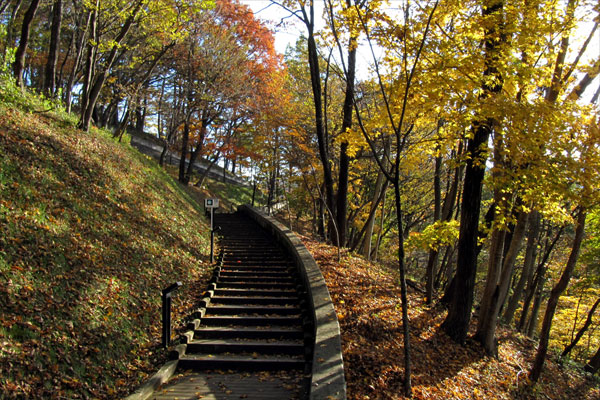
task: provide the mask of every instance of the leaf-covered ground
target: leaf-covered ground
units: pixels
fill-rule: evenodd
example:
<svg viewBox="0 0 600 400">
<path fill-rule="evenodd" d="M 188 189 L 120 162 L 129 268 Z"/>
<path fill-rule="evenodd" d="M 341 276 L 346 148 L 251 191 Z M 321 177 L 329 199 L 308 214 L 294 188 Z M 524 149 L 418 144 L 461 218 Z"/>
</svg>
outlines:
<svg viewBox="0 0 600 400">
<path fill-rule="evenodd" d="M 74 121 L 58 113 L 34 113 L 21 111 L 23 105 L 4 101 L 0 108 L 0 398 L 121 398 L 154 372 L 164 356 L 160 348 L 160 290 L 174 281 L 183 281 L 184 287 L 174 298 L 174 321 L 187 313 L 208 279 L 208 228 L 201 209 L 178 185 L 153 162 L 127 145 L 117 143 L 105 132 L 82 133 L 74 128 Z M 29 109 L 42 108 L 34 103 Z"/>
<path fill-rule="evenodd" d="M 600 379 L 586 375 L 572 366 L 561 366 L 553 361 L 547 362 L 540 384 L 533 388 L 529 387 L 526 376 L 535 354 L 536 343 L 509 330 L 499 329 L 499 359 L 489 358 L 478 344 L 469 341 L 465 347 L 453 343 L 439 328 L 445 316 L 444 308 L 426 306 L 421 294 L 409 290 L 409 316 L 411 324 L 411 343 L 413 366 L 412 384 L 414 399 L 589 399 L 600 399 Z M 403 360 L 404 350 L 402 334 L 400 292 L 395 273 L 357 257 L 344 255 L 341 262 L 337 263 L 337 252 L 334 248 L 303 237 L 304 242 L 322 269 L 339 318 L 342 335 L 344 359 L 349 399 L 390 399 L 403 398 Z"/>
</svg>

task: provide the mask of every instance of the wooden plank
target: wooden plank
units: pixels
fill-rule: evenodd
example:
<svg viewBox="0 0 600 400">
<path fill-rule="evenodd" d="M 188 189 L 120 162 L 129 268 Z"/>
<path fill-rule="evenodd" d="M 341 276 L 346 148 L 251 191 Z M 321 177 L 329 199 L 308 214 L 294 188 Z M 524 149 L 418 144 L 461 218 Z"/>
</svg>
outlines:
<svg viewBox="0 0 600 400">
<path fill-rule="evenodd" d="M 156 400 L 191 399 L 247 399 L 260 400 L 275 399 L 279 400 L 290 399 L 303 399 L 303 377 L 301 373 L 290 372 L 286 373 L 279 372 L 273 373 L 266 372 L 252 373 L 227 373 L 214 371 L 205 373 L 191 372 L 185 372 L 176 376 L 167 384 L 160 387 L 151 398 Z"/>
</svg>

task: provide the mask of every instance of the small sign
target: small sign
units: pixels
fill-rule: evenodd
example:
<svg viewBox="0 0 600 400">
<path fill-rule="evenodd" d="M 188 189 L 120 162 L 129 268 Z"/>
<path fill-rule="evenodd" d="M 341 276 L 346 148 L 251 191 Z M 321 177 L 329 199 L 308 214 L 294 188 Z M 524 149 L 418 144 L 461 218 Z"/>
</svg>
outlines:
<svg viewBox="0 0 600 400">
<path fill-rule="evenodd" d="M 205 208 L 209 209 L 212 208 L 218 208 L 219 206 L 219 199 L 205 199 Z"/>
</svg>

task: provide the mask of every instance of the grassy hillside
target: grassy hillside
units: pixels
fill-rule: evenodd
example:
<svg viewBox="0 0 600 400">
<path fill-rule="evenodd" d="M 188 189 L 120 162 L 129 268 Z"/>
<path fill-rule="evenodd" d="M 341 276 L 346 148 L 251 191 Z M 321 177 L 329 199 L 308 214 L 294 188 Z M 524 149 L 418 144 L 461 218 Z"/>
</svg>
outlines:
<svg viewBox="0 0 600 400">
<path fill-rule="evenodd" d="M 117 398 L 127 393 L 151 373 L 161 361 L 160 340 L 160 290 L 174 281 L 182 281 L 185 287 L 174 297 L 175 319 L 189 310 L 208 277 L 208 226 L 199 205 L 152 161 L 125 144 L 116 143 L 107 132 L 93 130 L 89 135 L 74 128 L 75 120 L 59 112 L 47 111 L 52 105 L 0 84 L 0 152 L 0 397 L 39 398 Z"/>
</svg>

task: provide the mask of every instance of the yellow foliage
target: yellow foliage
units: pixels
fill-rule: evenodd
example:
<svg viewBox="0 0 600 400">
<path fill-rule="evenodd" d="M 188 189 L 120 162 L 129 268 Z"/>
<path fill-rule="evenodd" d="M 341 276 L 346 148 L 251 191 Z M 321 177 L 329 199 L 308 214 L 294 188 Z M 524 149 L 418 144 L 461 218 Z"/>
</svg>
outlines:
<svg viewBox="0 0 600 400">
<path fill-rule="evenodd" d="M 347 153 L 351 158 L 356 156 L 359 150 L 363 149 L 368 147 L 368 144 L 365 140 L 362 133 L 358 130 L 354 130 L 348 127 L 345 132 L 340 133 L 336 139 L 337 142 L 342 143 L 346 142 L 348 145 Z"/>
</svg>

